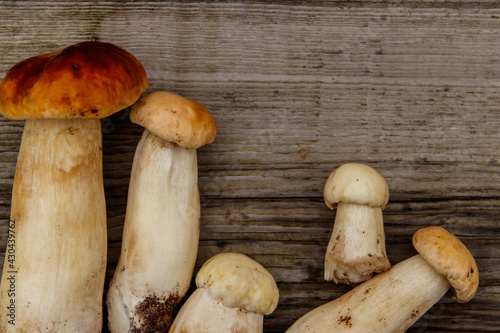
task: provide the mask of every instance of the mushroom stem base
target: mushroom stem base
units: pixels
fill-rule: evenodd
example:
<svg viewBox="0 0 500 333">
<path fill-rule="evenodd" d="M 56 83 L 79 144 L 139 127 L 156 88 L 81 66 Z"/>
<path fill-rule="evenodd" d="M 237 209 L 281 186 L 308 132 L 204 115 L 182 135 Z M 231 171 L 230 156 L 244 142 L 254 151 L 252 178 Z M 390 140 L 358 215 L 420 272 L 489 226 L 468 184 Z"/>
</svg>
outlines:
<svg viewBox="0 0 500 333">
<path fill-rule="evenodd" d="M 105 202 L 102 169 L 102 145 L 100 120 L 76 119 L 58 120 L 26 120 L 14 179 L 11 210 L 12 230 L 7 252 L 14 256 L 6 257 L 2 277 L 0 305 L 0 332 L 99 332 L 102 328 L 102 299 L 106 266 L 107 235 Z M 11 303 L 15 307 L 11 312 L 8 308 Z M 8 323 L 12 318 L 16 324 Z M 10 282 L 7 277 L 14 277 Z"/>
<path fill-rule="evenodd" d="M 200 222 L 200 201 L 198 187 L 197 153 L 195 149 L 184 148 L 161 138 L 146 129 L 137 147 L 132 167 L 122 241 L 122 246 L 119 261 L 107 295 L 108 323 L 111 332 L 167 332 L 172 322 L 173 311 L 184 296 L 188 289 L 191 281 L 198 250 Z"/>
<path fill-rule="evenodd" d="M 450 283 L 420 256 L 417 255 L 395 265 L 389 270 L 370 279 L 339 298 L 313 310 L 302 317 L 288 329 L 285 333 L 300 333 L 313 332 L 320 333 L 339 332 L 362 333 L 389 333 L 404 332 L 410 327 L 427 311 L 444 296 L 450 287 Z"/>
<path fill-rule="evenodd" d="M 385 247 L 385 236 L 383 228 L 383 218 L 381 208 L 373 207 L 350 203 L 339 203 L 337 209 L 334 227 L 325 258 L 325 273 L 324 278 L 328 281 L 332 280 L 336 283 L 356 284 L 367 280 L 375 273 L 379 273 L 389 269 L 391 265 L 387 257 Z"/>
<path fill-rule="evenodd" d="M 225 306 L 220 302 L 210 297 L 206 288 L 198 288 L 189 298 L 183 306 L 174 321 L 169 333 L 182 333 L 186 332 L 207 333 L 235 332 L 260 333 L 263 331 L 263 314 L 249 312 L 240 308 L 229 308 Z"/>
</svg>

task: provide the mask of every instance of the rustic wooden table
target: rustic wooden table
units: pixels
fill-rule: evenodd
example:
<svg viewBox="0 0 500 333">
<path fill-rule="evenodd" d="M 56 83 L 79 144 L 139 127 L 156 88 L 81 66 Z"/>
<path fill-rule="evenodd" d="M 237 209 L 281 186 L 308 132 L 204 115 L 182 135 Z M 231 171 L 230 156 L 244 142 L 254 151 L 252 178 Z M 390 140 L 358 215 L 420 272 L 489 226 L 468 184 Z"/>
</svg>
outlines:
<svg viewBox="0 0 500 333">
<path fill-rule="evenodd" d="M 278 309 L 265 319 L 265 332 L 282 332 L 307 311 L 343 294 L 351 288 L 323 282 L 323 258 L 333 225 L 334 213 L 323 204 L 323 186 L 330 172 L 345 162 L 367 163 L 385 176 L 390 188 L 390 201 L 384 213 L 388 255 L 393 265 L 416 253 L 411 244 L 411 235 L 422 226 L 440 225 L 459 236 L 475 256 L 480 272 L 480 288 L 471 303 L 455 304 L 446 296 L 408 331 L 413 332 L 500 332 L 500 3 L 493 1 L 388 1 L 238 1 L 207 2 L 37 1 L 22 2 L 0 1 L 0 77 L 19 60 L 86 40 L 108 41 L 127 49 L 143 63 L 150 80 L 149 92 L 168 90 L 196 100 L 210 109 L 218 125 L 217 141 L 198 150 L 202 212 L 200 248 L 195 272 L 208 258 L 219 252 L 236 251 L 249 255 L 267 267 L 277 280 L 281 296 Z M 106 288 L 118 260 L 132 158 L 143 128 L 130 123 L 125 110 L 103 121 L 104 179 L 107 199 L 109 254 Z M 23 123 L 0 118 L 0 247 L 4 253 L 12 185 Z"/>
</svg>

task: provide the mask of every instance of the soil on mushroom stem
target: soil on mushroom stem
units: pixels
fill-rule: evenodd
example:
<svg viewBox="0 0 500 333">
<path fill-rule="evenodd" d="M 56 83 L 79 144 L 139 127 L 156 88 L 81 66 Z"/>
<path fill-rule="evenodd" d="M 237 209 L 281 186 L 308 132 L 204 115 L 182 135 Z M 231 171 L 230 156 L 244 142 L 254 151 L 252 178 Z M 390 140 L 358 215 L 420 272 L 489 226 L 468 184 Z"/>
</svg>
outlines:
<svg viewBox="0 0 500 333">
<path fill-rule="evenodd" d="M 131 322 L 130 331 L 132 333 L 144 333 L 163 332 L 167 332 L 172 324 L 173 320 L 173 313 L 182 298 L 177 295 L 173 295 L 164 301 L 156 296 L 149 296 L 139 303 L 135 310 L 135 315 L 140 318 L 143 323 L 139 329 L 135 327 L 134 322 Z"/>
</svg>

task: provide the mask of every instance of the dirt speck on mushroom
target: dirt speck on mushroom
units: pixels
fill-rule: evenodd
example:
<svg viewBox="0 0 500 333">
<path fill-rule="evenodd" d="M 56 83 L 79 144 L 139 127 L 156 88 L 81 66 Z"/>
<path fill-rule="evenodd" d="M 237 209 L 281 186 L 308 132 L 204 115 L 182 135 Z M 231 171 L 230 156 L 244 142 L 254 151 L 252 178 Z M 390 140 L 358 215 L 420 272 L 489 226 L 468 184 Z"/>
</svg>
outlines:
<svg viewBox="0 0 500 333">
<path fill-rule="evenodd" d="M 180 301 L 181 298 L 177 295 L 171 295 L 167 300 L 163 300 L 156 296 L 149 296 L 139 303 L 134 312 L 135 316 L 145 323 L 138 329 L 135 322 L 131 322 L 130 331 L 132 333 L 144 333 L 163 332 L 167 332 L 173 321 L 173 314 L 176 306 Z"/>
</svg>

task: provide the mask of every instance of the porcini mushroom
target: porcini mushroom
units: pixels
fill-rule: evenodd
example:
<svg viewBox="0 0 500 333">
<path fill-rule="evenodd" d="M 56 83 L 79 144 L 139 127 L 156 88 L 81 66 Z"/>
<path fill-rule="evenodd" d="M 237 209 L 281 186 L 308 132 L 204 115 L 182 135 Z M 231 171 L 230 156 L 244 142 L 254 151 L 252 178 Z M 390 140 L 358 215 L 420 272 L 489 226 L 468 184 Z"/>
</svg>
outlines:
<svg viewBox="0 0 500 333">
<path fill-rule="evenodd" d="M 462 242 L 455 236 L 441 227 L 428 227 L 417 231 L 413 237 L 413 243 L 419 254 L 395 265 L 386 272 L 379 274 L 350 291 L 339 298 L 313 310 L 303 316 L 289 328 L 285 333 L 312 332 L 318 333 L 341 332 L 375 332 L 380 333 L 403 332 L 413 325 L 419 318 L 444 296 L 449 289 L 453 286 L 452 297 L 460 303 L 468 302 L 477 292 L 479 275 L 476 263 L 472 255 Z"/>
<path fill-rule="evenodd" d="M 389 194 L 388 186 L 384 178 L 374 169 L 366 165 L 358 163 L 347 163 L 336 169 L 329 177 L 324 188 L 324 199 L 327 206 L 331 209 L 337 209 L 333 230 L 326 252 L 324 278 L 328 281 L 332 280 L 336 283 L 355 284 L 368 280 L 375 273 L 379 273 L 389 269 L 391 265 L 386 254 L 382 211 L 388 202 Z"/>
<path fill-rule="evenodd" d="M 12 259 L 6 256 L 2 277 L 0 304 L 0 332 L 100 332 L 102 325 L 102 304 L 107 252 L 106 213 L 102 169 L 102 136 L 100 119 L 132 105 L 149 84 L 144 69 L 137 59 L 123 49 L 108 43 L 94 42 L 83 42 L 58 51 L 33 57 L 19 63 L 10 69 L 0 84 L 0 112 L 9 119 L 26 119 L 13 185 L 11 216 L 15 250 Z M 6 277 L 13 277 L 13 287 Z M 13 318 L 10 306 L 15 306 Z"/>
<path fill-rule="evenodd" d="M 196 277 L 196 284 L 197 288 L 184 304 L 175 319 L 169 332 L 174 333 L 192 332 L 205 333 L 237 332 L 256 333 L 263 331 L 263 320 L 264 316 L 272 313 L 278 305 L 279 293 L 274 277 L 259 263 L 245 255 L 237 253 L 221 253 L 208 260 L 199 271 Z"/>
<path fill-rule="evenodd" d="M 132 107 L 130 114 L 131 121 L 146 128 L 137 146 L 131 173 L 120 257 L 107 297 L 108 323 L 111 332 L 167 332 L 172 322 L 172 312 L 188 290 L 191 281 L 198 250 L 200 219 L 200 202 L 198 186 L 198 170 L 196 149 L 214 141 L 216 134 L 216 124 L 208 110 L 200 104 L 176 94 L 167 92 L 155 92 L 145 97 Z"/>
</svg>

